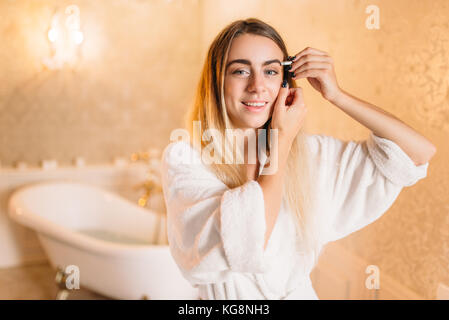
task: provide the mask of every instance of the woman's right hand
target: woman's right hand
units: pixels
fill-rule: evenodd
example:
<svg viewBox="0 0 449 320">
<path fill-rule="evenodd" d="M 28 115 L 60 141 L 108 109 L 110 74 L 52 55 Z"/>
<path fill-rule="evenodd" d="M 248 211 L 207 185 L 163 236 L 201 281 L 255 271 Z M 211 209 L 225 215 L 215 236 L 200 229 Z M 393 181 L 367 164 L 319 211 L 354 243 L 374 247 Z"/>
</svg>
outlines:
<svg viewBox="0 0 449 320">
<path fill-rule="evenodd" d="M 290 146 L 293 142 L 300 129 L 303 125 L 304 120 L 307 113 L 307 108 L 305 105 L 301 87 L 295 88 L 289 88 L 288 83 L 285 88 L 281 86 L 278 96 L 273 108 L 272 119 L 270 125 L 271 129 L 278 129 L 278 138 Z"/>
</svg>

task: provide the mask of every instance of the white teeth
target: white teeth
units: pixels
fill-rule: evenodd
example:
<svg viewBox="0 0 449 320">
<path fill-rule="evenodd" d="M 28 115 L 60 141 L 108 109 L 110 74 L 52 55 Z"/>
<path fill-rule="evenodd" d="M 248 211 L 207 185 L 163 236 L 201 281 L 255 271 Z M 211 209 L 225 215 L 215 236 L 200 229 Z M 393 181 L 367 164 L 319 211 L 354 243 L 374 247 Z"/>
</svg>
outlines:
<svg viewBox="0 0 449 320">
<path fill-rule="evenodd" d="M 264 102 L 260 103 L 255 103 L 243 102 L 245 105 L 259 107 L 264 106 L 265 104 Z"/>
</svg>

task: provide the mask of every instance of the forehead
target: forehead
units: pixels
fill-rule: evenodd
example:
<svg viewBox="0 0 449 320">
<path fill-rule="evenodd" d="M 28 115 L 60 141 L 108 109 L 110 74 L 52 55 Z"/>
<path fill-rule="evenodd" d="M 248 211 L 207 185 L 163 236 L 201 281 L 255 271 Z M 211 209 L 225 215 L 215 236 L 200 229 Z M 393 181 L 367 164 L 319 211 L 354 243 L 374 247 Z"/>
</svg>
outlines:
<svg viewBox="0 0 449 320">
<path fill-rule="evenodd" d="M 228 55 L 228 61 L 236 59 L 247 59 L 253 63 L 260 64 L 268 60 L 273 59 L 278 59 L 282 61 L 283 57 L 282 51 L 279 47 L 274 41 L 269 38 L 262 36 L 250 34 L 245 34 L 239 36 L 233 40 Z"/>
</svg>

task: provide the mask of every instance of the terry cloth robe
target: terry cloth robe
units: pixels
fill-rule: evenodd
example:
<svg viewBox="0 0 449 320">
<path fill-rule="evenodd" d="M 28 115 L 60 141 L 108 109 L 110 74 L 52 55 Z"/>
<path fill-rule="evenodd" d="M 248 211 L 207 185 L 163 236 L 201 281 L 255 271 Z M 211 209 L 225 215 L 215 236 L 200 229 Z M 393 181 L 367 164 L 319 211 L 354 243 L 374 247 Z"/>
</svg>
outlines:
<svg viewBox="0 0 449 320">
<path fill-rule="evenodd" d="M 167 233 L 170 251 L 183 276 L 195 287 L 199 289 L 200 299 L 238 300 L 281 299 L 318 299 L 311 282 L 310 274 L 316 262 L 313 258 L 295 251 L 295 229 L 292 217 L 283 202 L 265 251 L 264 245 L 266 226 L 263 192 L 257 181 L 253 180 L 231 190 L 208 168 L 201 162 L 200 153 L 187 142 L 179 141 L 168 145 L 163 152 L 161 169 L 163 190 L 167 211 Z M 330 136 L 306 134 L 306 142 L 310 149 L 311 164 L 319 167 L 313 199 L 319 207 L 318 213 L 322 215 L 324 240 L 323 244 L 340 239 L 375 221 L 387 211 L 398 196 L 403 187 L 414 185 L 417 181 L 427 176 L 428 163 L 416 166 L 406 153 L 393 141 L 376 136 L 371 132 L 369 138 L 363 141 L 343 141 Z"/>
</svg>

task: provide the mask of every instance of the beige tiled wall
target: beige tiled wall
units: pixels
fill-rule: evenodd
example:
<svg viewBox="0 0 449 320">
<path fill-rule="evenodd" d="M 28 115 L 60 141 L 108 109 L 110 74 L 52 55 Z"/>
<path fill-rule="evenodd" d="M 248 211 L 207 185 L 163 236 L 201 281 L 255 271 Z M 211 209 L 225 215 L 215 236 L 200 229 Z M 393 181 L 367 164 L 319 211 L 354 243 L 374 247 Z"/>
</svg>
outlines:
<svg viewBox="0 0 449 320">
<path fill-rule="evenodd" d="M 449 283 L 449 204 L 447 195 L 449 171 L 447 164 L 449 155 L 445 146 L 449 130 L 449 23 L 449 2 L 445 0 L 424 1 L 418 0 L 373 1 L 333 0 L 259 0 L 243 1 L 231 0 L 63 1 L 18 1 L 0 1 L 0 147 L 0 159 L 3 166 L 11 166 L 18 161 L 26 161 L 37 165 L 41 160 L 53 158 L 68 164 L 75 156 L 84 156 L 88 162 L 105 162 L 116 156 L 122 156 L 151 147 L 164 147 L 168 142 L 170 130 L 181 126 L 183 113 L 192 99 L 205 53 L 212 39 L 221 28 L 236 18 L 254 16 L 273 24 L 285 39 L 290 53 L 295 54 L 308 45 L 326 51 L 334 58 L 338 82 L 343 89 L 390 112 L 426 136 L 437 146 L 438 150 L 429 167 L 428 178 L 404 190 L 386 215 L 373 224 L 341 241 L 344 246 L 422 296 L 433 299 L 438 282 Z M 82 46 L 82 57 L 72 70 L 45 70 L 41 61 L 50 53 L 46 34 L 53 9 L 57 4 L 62 6 L 74 2 L 80 7 L 85 40 Z M 345 139 L 362 139 L 368 136 L 368 130 L 326 101 L 304 79 L 300 81 L 309 110 L 309 130 Z M 366 7 L 374 3 L 380 8 L 380 30 L 369 30 L 365 27 Z"/>
<path fill-rule="evenodd" d="M 74 157 L 83 156 L 89 164 L 109 161 L 118 156 L 127 156 L 136 151 L 145 150 L 150 147 L 163 147 L 168 140 L 170 131 L 181 124 L 183 111 L 193 98 L 193 84 L 198 77 L 200 62 L 200 34 L 199 4 L 195 1 L 182 1 L 182 6 L 166 1 L 0 1 L 0 36 L 2 43 L 0 50 L 0 159 L 3 166 L 12 166 L 18 161 L 24 161 L 36 166 L 43 159 L 55 159 L 64 164 L 70 164 Z M 86 37 L 80 48 L 81 57 L 72 69 L 48 70 L 41 61 L 50 55 L 47 34 L 54 8 L 62 8 L 75 2 L 80 8 L 81 29 Z"/>
</svg>

